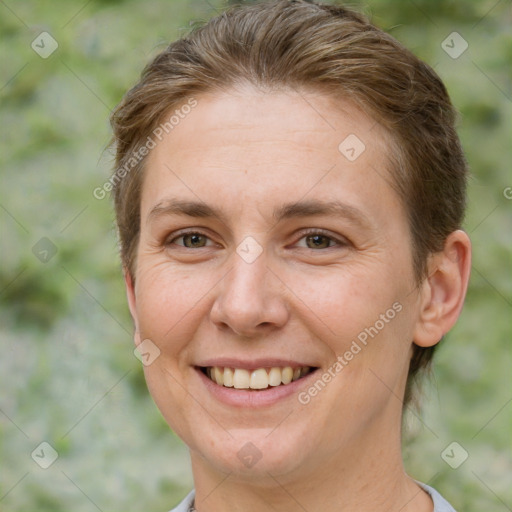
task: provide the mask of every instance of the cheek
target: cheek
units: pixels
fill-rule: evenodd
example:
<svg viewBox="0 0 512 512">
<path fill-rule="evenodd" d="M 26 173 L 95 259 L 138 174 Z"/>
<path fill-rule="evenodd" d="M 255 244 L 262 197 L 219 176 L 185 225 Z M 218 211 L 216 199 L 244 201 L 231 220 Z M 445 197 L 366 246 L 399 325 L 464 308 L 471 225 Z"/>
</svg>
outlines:
<svg viewBox="0 0 512 512">
<path fill-rule="evenodd" d="M 290 275 L 288 279 L 294 283 L 294 291 L 301 300 L 297 305 L 302 311 L 303 318 L 309 318 L 317 324 L 316 331 L 325 331 L 326 339 L 332 339 L 332 343 L 341 349 L 346 344 L 347 340 L 355 337 L 367 327 L 371 326 L 379 319 L 379 315 L 385 313 L 399 298 L 400 292 L 389 284 L 393 280 L 387 278 L 382 271 L 377 272 L 362 268 L 356 269 L 340 269 L 333 269 L 307 277 L 303 275 Z"/>
<path fill-rule="evenodd" d="M 204 312 L 201 308 L 201 299 L 206 294 L 204 275 L 202 280 L 193 271 L 179 272 L 172 268 L 169 262 L 147 265 L 141 264 L 138 275 L 136 300 L 141 339 L 149 339 L 159 347 L 160 354 L 150 365 L 144 366 L 144 375 L 148 389 L 155 403 L 168 423 L 178 435 L 186 437 L 187 425 L 183 412 L 191 402 L 184 383 L 184 372 L 188 371 L 187 354 L 189 343 Z"/>
<path fill-rule="evenodd" d="M 414 321 L 414 308 L 411 302 L 412 295 L 402 279 L 396 279 L 401 270 L 391 266 L 382 265 L 377 269 L 362 268 L 349 271 L 340 270 L 315 280 L 294 280 L 301 285 L 297 295 L 304 298 L 304 304 L 301 308 L 300 317 L 310 319 L 307 326 L 328 348 L 334 364 L 339 356 L 343 357 L 343 378 L 336 380 L 345 386 L 347 379 L 363 393 L 367 393 L 369 384 L 375 384 L 376 375 L 393 388 L 397 386 L 404 373 L 404 367 L 407 363 L 411 343 Z"/>
<path fill-rule="evenodd" d="M 174 351 L 180 348 L 185 328 L 196 320 L 201 313 L 201 300 L 207 300 L 208 291 L 212 288 L 204 274 L 200 276 L 192 270 L 184 272 L 175 272 L 168 263 L 154 266 L 141 272 L 137 292 L 137 307 L 141 336 L 159 341 L 161 349 Z"/>
</svg>

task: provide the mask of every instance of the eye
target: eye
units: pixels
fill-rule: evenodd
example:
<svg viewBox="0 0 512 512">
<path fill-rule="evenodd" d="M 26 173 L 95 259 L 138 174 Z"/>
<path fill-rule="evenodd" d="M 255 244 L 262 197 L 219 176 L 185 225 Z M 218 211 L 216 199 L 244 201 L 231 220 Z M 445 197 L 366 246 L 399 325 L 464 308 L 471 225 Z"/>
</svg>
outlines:
<svg viewBox="0 0 512 512">
<path fill-rule="evenodd" d="M 205 234 L 198 231 L 186 231 L 173 238 L 166 241 L 166 245 L 172 245 L 172 244 L 187 248 L 201 248 L 206 247 L 206 242 L 210 238 Z M 183 244 L 175 244 L 176 240 L 181 240 L 179 239 L 183 239 Z"/>
<path fill-rule="evenodd" d="M 299 239 L 301 240 L 305 239 L 306 243 L 305 248 L 312 249 L 327 249 L 336 246 L 345 247 L 350 244 L 347 240 L 335 238 L 329 233 L 320 229 L 312 229 L 302 234 L 304 235 Z M 210 238 L 204 233 L 200 231 L 186 231 L 177 234 L 165 242 L 165 246 L 175 245 L 189 249 L 197 249 L 207 247 L 207 243 Z M 177 240 L 183 240 L 183 243 L 176 243 Z"/>
<path fill-rule="evenodd" d="M 337 245 L 343 247 L 345 247 L 349 245 L 347 241 L 337 239 L 330 235 L 329 233 L 319 229 L 313 229 L 308 231 L 302 236 L 300 240 L 305 239 L 306 243 L 306 247 L 310 249 L 326 249 L 332 247 L 332 245 Z"/>
</svg>

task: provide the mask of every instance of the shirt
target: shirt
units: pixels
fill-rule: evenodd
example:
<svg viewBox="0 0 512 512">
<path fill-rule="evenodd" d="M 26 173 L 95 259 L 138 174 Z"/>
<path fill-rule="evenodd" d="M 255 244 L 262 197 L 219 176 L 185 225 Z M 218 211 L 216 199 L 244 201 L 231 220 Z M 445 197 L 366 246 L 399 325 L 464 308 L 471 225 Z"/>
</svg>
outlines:
<svg viewBox="0 0 512 512">
<path fill-rule="evenodd" d="M 454 508 L 433 488 L 427 485 L 420 482 L 417 482 L 420 487 L 421 487 L 430 495 L 434 505 L 434 509 L 433 512 L 455 512 Z M 170 512 L 188 512 L 190 508 L 193 503 L 195 495 L 195 490 L 192 490 L 177 507 L 171 510 Z"/>
</svg>

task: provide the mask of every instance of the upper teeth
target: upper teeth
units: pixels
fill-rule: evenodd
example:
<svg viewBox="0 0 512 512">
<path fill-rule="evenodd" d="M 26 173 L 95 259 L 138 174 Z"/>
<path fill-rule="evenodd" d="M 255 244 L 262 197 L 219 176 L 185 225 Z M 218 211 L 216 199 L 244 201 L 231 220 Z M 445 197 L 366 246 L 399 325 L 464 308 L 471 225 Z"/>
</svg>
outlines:
<svg viewBox="0 0 512 512">
<path fill-rule="evenodd" d="M 288 366 L 283 368 L 273 367 L 269 369 L 261 368 L 250 371 L 243 369 L 235 369 L 227 367 L 209 367 L 205 370 L 209 378 L 218 384 L 227 387 L 233 387 L 237 389 L 265 389 L 272 385 L 274 387 L 283 384 L 288 384 L 309 373 L 311 367 L 301 367 L 293 368 Z"/>
</svg>

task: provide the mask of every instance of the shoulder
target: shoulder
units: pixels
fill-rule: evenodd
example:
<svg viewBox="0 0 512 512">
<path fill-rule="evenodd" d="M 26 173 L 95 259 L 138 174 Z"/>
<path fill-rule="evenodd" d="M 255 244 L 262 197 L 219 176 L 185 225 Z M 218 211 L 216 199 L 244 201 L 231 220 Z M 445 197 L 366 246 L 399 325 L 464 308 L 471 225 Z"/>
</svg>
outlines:
<svg viewBox="0 0 512 512">
<path fill-rule="evenodd" d="M 454 508 L 442 497 L 440 493 L 433 488 L 423 483 L 417 481 L 416 483 L 426 491 L 431 497 L 434 504 L 434 512 L 455 512 Z"/>
<path fill-rule="evenodd" d="M 170 512 L 188 512 L 193 502 L 195 495 L 195 490 L 192 490 L 180 503 L 177 507 L 173 508 Z"/>
</svg>

